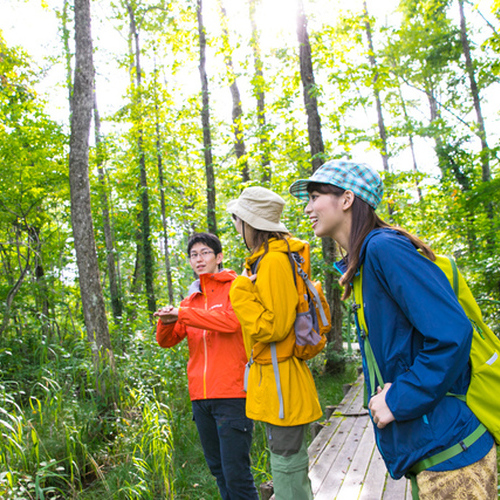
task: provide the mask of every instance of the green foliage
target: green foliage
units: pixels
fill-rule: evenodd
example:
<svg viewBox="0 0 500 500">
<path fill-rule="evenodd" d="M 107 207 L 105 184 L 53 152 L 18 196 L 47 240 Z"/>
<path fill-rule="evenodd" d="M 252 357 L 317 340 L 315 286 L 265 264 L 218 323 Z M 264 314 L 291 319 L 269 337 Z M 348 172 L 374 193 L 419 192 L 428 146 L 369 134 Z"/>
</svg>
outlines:
<svg viewBox="0 0 500 500">
<path fill-rule="evenodd" d="M 141 194 L 138 161 L 143 154 L 148 182 L 155 293 L 161 305 L 168 301 L 163 242 L 159 164 L 161 158 L 174 302 L 181 301 L 194 276 L 185 255 L 189 234 L 206 230 L 206 190 L 200 96 L 196 2 L 143 0 L 132 3 L 138 23 L 142 67 L 140 88 L 135 84 L 128 13 L 125 2 L 114 2 L 111 14 L 97 1 L 93 21 L 104 30 L 117 28 L 124 42 L 112 57 L 102 32 L 96 39 L 96 54 L 106 61 L 98 67 L 96 90 L 98 102 L 108 63 L 118 68 L 110 80 L 132 82 L 119 103 L 102 117 L 104 136 L 101 150 L 90 149 L 90 166 L 93 219 L 104 294 L 109 305 L 107 262 L 97 165 L 102 164 L 105 173 L 120 291 L 124 304 L 123 317 L 110 327 L 116 368 L 97 375 L 86 338 L 71 231 L 67 164 L 68 142 L 64 126 L 50 119 L 51 106 L 37 95 L 43 72 L 20 48 L 9 47 L 0 34 L 0 319 L 0 496 L 7 498 L 205 498 L 218 496 L 215 482 L 208 472 L 193 423 L 185 375 L 187 346 L 165 350 L 157 348 L 148 318 L 140 243 Z M 333 18 L 316 2 L 309 2 L 309 33 L 326 158 L 367 158 L 379 169 L 380 138 L 372 91 L 378 90 L 384 114 L 391 171 L 383 173 L 386 190 L 379 212 L 383 218 L 418 235 L 440 253 L 453 254 L 494 330 L 500 334 L 500 195 L 496 116 L 498 105 L 491 95 L 499 77 L 500 42 L 496 30 L 484 30 L 484 20 L 466 4 L 468 32 L 488 137 L 491 180 L 484 182 L 473 106 L 453 2 L 403 0 L 397 17 L 370 18 L 375 53 L 368 50 L 363 12 L 337 9 Z M 282 219 L 293 234 L 311 242 L 313 276 L 319 279 L 326 268 L 320 247 L 300 204 L 287 193 L 292 180 L 312 174 L 294 24 L 288 36 L 265 40 L 270 28 L 261 29 L 262 47 L 250 39 L 250 30 L 241 3 L 227 3 L 234 70 L 242 90 L 242 131 L 251 181 L 242 184 L 240 166 L 235 157 L 226 61 L 229 44 L 222 41 L 209 2 L 204 2 L 207 25 L 207 57 L 219 235 L 224 246 L 224 265 L 239 271 L 247 252 L 224 207 L 247 185 L 265 185 L 287 199 Z M 346 379 L 352 378 L 351 357 L 328 350 L 311 363 L 323 404 L 335 404 L 342 396 L 337 377 L 325 371 L 325 367 L 347 368 Z M 252 450 L 253 470 L 258 483 L 269 478 L 269 460 L 263 426 L 257 423 Z M 343 310 L 343 340 L 353 340 L 347 305 Z M 257 110 L 256 97 L 264 91 L 265 123 Z M 255 73 L 253 48 L 259 50 L 262 74 Z M 367 55 L 377 58 L 376 73 L 369 65 Z M 60 55 L 50 54 L 52 65 Z M 498 4 L 494 20 L 500 20 Z"/>
</svg>

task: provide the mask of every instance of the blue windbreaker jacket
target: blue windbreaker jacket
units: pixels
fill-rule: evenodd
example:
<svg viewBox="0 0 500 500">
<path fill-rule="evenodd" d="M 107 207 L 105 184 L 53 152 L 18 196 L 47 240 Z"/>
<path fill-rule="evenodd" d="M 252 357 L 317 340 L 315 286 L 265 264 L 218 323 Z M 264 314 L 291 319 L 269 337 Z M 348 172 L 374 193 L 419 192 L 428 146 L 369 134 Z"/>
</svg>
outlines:
<svg viewBox="0 0 500 500">
<path fill-rule="evenodd" d="M 465 395 L 470 379 L 469 355 L 472 337 L 472 328 L 445 275 L 434 263 L 419 254 L 408 238 L 393 229 L 374 229 L 364 241 L 360 256 L 360 266 L 363 265 L 363 291 L 364 313 L 371 345 L 384 381 L 393 383 L 386 395 L 386 401 L 396 420 L 383 429 L 374 426 L 377 444 L 392 478 L 399 479 L 418 461 L 440 452 L 461 441 L 477 428 L 479 421 L 465 403 L 451 396 L 444 396 L 448 392 Z M 488 432 L 462 453 L 430 469 L 438 471 L 457 469 L 471 464 L 484 457 L 493 445 L 493 437 Z M 370 395 L 369 378 L 366 368 L 363 343 L 360 339 L 365 379 Z M 342 261 L 336 264 L 338 271 L 345 272 L 346 264 Z"/>
</svg>

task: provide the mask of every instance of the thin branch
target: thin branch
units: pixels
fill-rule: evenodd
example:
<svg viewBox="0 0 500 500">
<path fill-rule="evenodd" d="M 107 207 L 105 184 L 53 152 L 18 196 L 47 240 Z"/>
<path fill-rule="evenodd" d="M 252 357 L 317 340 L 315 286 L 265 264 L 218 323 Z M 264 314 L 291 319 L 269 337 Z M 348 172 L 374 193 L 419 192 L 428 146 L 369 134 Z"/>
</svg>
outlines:
<svg viewBox="0 0 500 500">
<path fill-rule="evenodd" d="M 459 116 L 455 113 L 442 104 L 437 98 L 435 101 L 439 106 L 440 108 L 448 113 L 474 133 L 472 126 L 465 121 Z M 427 95 L 427 92 L 423 89 L 416 86 L 408 81 L 404 76 L 397 74 L 397 72 L 393 70 L 389 70 L 391 74 L 401 79 L 405 84 L 414 89 Z"/>
</svg>

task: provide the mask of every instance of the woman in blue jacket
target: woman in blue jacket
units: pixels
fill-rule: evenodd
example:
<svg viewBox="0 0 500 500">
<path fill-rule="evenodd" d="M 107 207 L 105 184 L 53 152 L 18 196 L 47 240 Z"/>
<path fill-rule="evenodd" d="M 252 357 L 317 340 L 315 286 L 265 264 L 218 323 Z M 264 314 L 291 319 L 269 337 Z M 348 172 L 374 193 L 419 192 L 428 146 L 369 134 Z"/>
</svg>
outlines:
<svg viewBox="0 0 500 500">
<path fill-rule="evenodd" d="M 362 266 L 363 308 L 371 346 L 385 384 L 383 389 L 370 387 L 363 342 L 360 338 L 368 394 L 373 394 L 368 403 L 375 431 L 377 444 L 392 477 L 397 479 L 408 473 L 416 463 L 462 442 L 481 425 L 466 403 L 446 393 L 466 394 L 470 379 L 469 355 L 472 337 L 472 328 L 445 275 L 433 262 L 435 256 L 431 249 L 419 239 L 400 228 L 391 226 L 379 218 L 375 211 L 384 191 L 380 176 L 367 165 L 348 161 L 333 160 L 325 164 L 308 179 L 297 180 L 289 189 L 294 196 L 308 201 L 305 211 L 309 217 L 316 236 L 333 238 L 340 245 L 344 258 L 335 266 L 343 273 L 340 282 L 345 288 L 343 300 L 351 295 L 353 279 Z M 417 474 L 416 479 L 421 499 L 488 499 L 497 497 L 496 447 L 490 433 L 486 432 L 455 456 Z"/>
</svg>

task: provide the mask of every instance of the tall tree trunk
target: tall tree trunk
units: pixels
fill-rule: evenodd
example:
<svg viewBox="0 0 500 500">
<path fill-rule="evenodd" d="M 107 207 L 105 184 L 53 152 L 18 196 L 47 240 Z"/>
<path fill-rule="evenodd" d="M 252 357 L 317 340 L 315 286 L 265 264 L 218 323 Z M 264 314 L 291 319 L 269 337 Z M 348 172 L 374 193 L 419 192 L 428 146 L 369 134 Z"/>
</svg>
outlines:
<svg viewBox="0 0 500 500">
<path fill-rule="evenodd" d="M 155 67 L 155 84 L 154 88 L 155 110 L 156 151 L 157 153 L 157 163 L 160 191 L 161 211 L 164 246 L 164 257 L 168 291 L 169 303 L 173 305 L 174 299 L 172 277 L 172 273 L 170 261 L 168 230 L 166 213 L 165 194 L 163 167 L 163 163 L 162 146 L 160 128 L 160 118 L 158 96 L 156 88 L 158 87 L 157 71 Z"/>
<path fill-rule="evenodd" d="M 142 291 L 142 282 L 141 277 L 143 273 L 144 266 L 143 265 L 142 234 L 140 228 L 142 224 L 141 221 L 142 215 L 140 211 L 135 214 L 137 218 L 135 225 L 136 229 L 134 233 L 136 245 L 135 253 L 134 268 L 130 289 L 130 293 L 134 296 L 139 295 Z M 130 25 L 129 36 L 127 37 L 129 60 L 129 67 L 130 87 L 133 88 L 136 84 L 136 80 L 134 76 L 135 67 L 134 46 L 134 33 Z M 127 308 L 127 313 L 134 320 L 137 316 L 137 308 L 133 307 L 131 308 Z M 130 18 L 130 8 L 126 0 L 125 1 L 125 5 Z"/>
<path fill-rule="evenodd" d="M 304 102 L 307 115 L 309 140 L 312 162 L 312 169 L 314 173 L 324 162 L 324 147 L 315 88 L 314 74 L 312 65 L 311 50 L 307 28 L 307 20 L 304 12 L 302 0 L 299 4 L 297 29 L 301 78 L 303 86 Z M 335 283 L 331 265 L 336 259 L 337 253 L 335 243 L 329 238 L 322 238 L 322 245 L 323 255 L 326 263 L 325 278 L 325 291 L 331 310 L 332 329 L 327 335 L 328 341 L 336 352 L 342 351 L 342 322 L 341 305 L 339 289 Z"/>
<path fill-rule="evenodd" d="M 459 0 L 460 20 L 460 25 L 461 41 L 466 64 L 466 68 L 469 80 L 470 89 L 476 114 L 477 126 L 477 133 L 481 142 L 481 155 L 482 177 L 482 182 L 489 182 L 491 179 L 491 175 L 489 163 L 490 151 L 487 143 L 487 139 L 484 121 L 482 113 L 479 92 L 475 76 L 475 72 L 470 50 L 470 46 L 468 38 L 463 4 L 464 0 Z"/>
<path fill-rule="evenodd" d="M 304 11 L 302 0 L 299 1 L 297 31 L 299 46 L 300 70 L 303 89 L 303 97 L 307 116 L 308 132 L 313 171 L 317 170 L 324 162 L 324 146 L 322 136 L 320 119 L 316 94 L 316 89 L 312 65 L 311 50 L 307 28 L 307 20 Z"/>
<path fill-rule="evenodd" d="M 159 122 L 157 119 L 156 124 L 156 131 L 157 139 L 156 143 L 157 151 L 157 163 L 160 187 L 161 207 L 162 224 L 164 244 L 164 257 L 168 291 L 169 303 L 174 304 L 174 299 L 172 277 L 172 273 L 170 259 L 168 229 L 166 214 L 165 193 L 164 179 L 160 137 Z"/>
<path fill-rule="evenodd" d="M 75 26 L 76 58 L 73 91 L 69 161 L 69 172 L 71 199 L 71 215 L 79 277 L 81 297 L 87 335 L 93 349 L 95 360 L 98 365 L 112 363 L 113 358 L 103 295 L 99 278 L 99 272 L 91 212 L 90 191 L 88 168 L 90 126 L 93 103 L 93 90 L 94 72 L 92 56 L 92 49 L 90 7 L 90 0 L 75 0 Z"/>
<path fill-rule="evenodd" d="M 254 69 L 255 71 L 252 83 L 254 95 L 257 101 L 257 111 L 258 133 L 260 144 L 260 150 L 262 172 L 261 179 L 263 183 L 269 185 L 271 180 L 271 172 L 268 134 L 266 130 L 265 97 L 264 89 L 265 85 L 263 70 L 263 64 L 260 51 L 259 33 L 255 19 L 255 11 L 257 0 L 249 0 L 249 14 L 252 30 L 252 34 L 250 42 L 254 59 Z"/>
<path fill-rule="evenodd" d="M 409 130 L 408 138 L 412 160 L 413 173 L 418 174 L 418 169 L 415 152 L 413 128 Z M 405 120 L 405 124 L 410 125 L 410 119 L 407 110 L 406 104 L 401 87 L 400 79 L 397 76 L 398 90 Z M 418 179 L 415 179 L 415 184 L 419 201 L 422 201 L 422 191 L 419 184 Z"/>
<path fill-rule="evenodd" d="M 140 55 L 139 32 L 137 28 L 134 11 L 130 3 L 126 2 L 130 20 L 130 30 L 134 41 L 135 59 L 136 88 L 137 102 L 135 103 L 137 116 L 138 130 L 137 145 L 139 157 L 140 185 L 141 211 L 141 223 L 142 249 L 146 294 L 148 309 L 151 316 L 156 310 L 156 300 L 154 292 L 154 262 L 151 238 L 148 186 L 147 180 L 146 163 L 144 147 L 144 135 L 142 109 L 142 99 L 141 95 L 142 89 Z"/>
<path fill-rule="evenodd" d="M 130 289 L 130 293 L 133 295 L 139 295 L 142 291 L 142 282 L 141 277 L 143 273 L 143 269 L 142 246 L 140 241 L 141 237 L 139 230 L 136 230 L 135 238 L 137 242 L 135 251 L 134 270 L 132 277 L 132 281 Z M 138 317 L 135 314 L 136 308 L 134 307 L 131 312 L 134 318 Z M 140 220 L 138 220 L 137 224 L 140 224 Z"/>
<path fill-rule="evenodd" d="M 241 172 L 242 182 L 247 182 L 250 180 L 248 163 L 246 156 L 246 149 L 243 137 L 244 136 L 242 122 L 243 113 L 240 94 L 232 58 L 232 49 L 230 46 L 230 39 L 228 25 L 228 17 L 224 6 L 222 0 L 218 0 L 221 16 L 223 38 L 224 50 L 224 58 L 227 70 L 232 100 L 232 116 L 234 139 L 234 148 L 237 161 L 237 165 Z"/>
<path fill-rule="evenodd" d="M 373 76 L 372 84 L 376 105 L 378 120 L 379 135 L 381 143 L 381 154 L 384 170 L 388 172 L 389 170 L 387 140 L 387 135 L 384 121 L 379 89 L 377 82 L 379 75 L 376 62 L 371 30 L 371 26 L 367 8 L 366 0 L 363 3 L 364 8 L 365 30 L 368 43 L 368 57 Z"/>
<path fill-rule="evenodd" d="M 202 0 L 197 0 L 197 12 L 199 37 L 200 59 L 199 68 L 202 90 L 202 108 L 201 113 L 203 134 L 205 167 L 206 173 L 207 209 L 207 224 L 209 232 L 217 235 L 216 210 L 216 195 L 214 169 L 212 154 L 212 150 L 210 124 L 210 114 L 209 99 L 208 82 L 206 70 L 206 39 L 202 13 Z"/>
<path fill-rule="evenodd" d="M 123 312 L 116 262 L 116 251 L 112 232 L 109 207 L 103 163 L 103 146 L 101 136 L 101 127 L 100 116 L 98 111 L 97 100 L 94 88 L 94 120 L 95 140 L 97 155 L 97 168 L 100 187 L 100 196 L 106 252 L 107 266 L 109 278 L 109 285 L 113 317 L 116 323 L 120 322 Z"/>
</svg>

